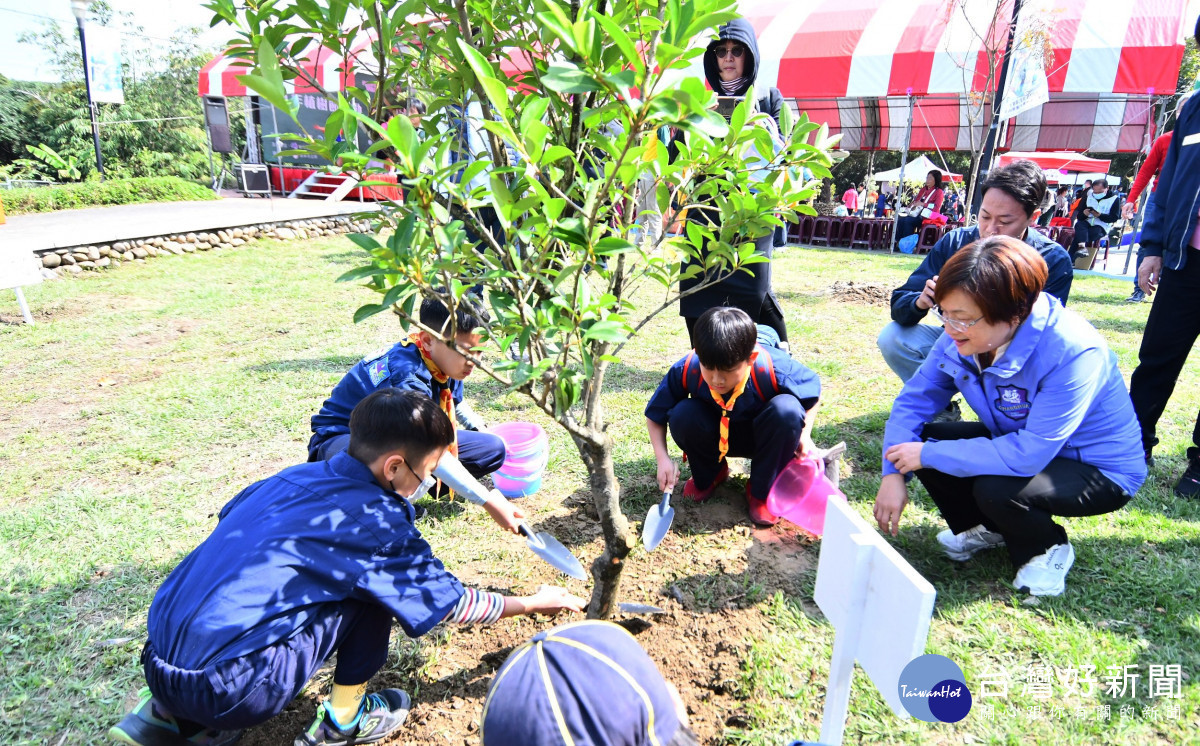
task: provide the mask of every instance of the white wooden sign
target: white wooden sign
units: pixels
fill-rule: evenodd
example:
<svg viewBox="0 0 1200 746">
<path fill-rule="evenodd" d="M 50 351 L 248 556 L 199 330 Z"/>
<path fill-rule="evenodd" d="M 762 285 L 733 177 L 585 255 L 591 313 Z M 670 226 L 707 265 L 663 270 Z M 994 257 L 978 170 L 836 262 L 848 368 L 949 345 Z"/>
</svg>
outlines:
<svg viewBox="0 0 1200 746">
<path fill-rule="evenodd" d="M 935 588 L 897 553 L 849 504 L 840 500 L 828 500 L 814 598 L 836 631 L 820 741 L 831 746 L 841 745 L 849 702 L 850 684 L 856 660 L 898 717 L 909 718 L 899 696 L 898 683 L 905 665 L 924 653 L 936 595 Z"/>
<path fill-rule="evenodd" d="M 18 250 L 11 248 L 0 248 L 0 289 L 11 289 L 15 291 L 18 303 L 25 321 L 30 325 L 34 322 L 25 300 L 21 287 L 42 282 L 39 263 L 32 251 Z"/>
</svg>

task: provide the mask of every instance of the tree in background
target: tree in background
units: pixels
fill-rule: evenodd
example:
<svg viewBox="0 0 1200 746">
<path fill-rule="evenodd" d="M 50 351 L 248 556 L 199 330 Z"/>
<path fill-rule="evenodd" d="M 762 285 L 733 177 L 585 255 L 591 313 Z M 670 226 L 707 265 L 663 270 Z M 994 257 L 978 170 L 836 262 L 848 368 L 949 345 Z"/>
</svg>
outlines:
<svg viewBox="0 0 1200 746">
<path fill-rule="evenodd" d="M 242 41 L 232 51 L 256 66 L 242 82 L 279 108 L 290 111 L 283 81 L 301 76 L 304 50 L 317 42 L 345 56 L 362 39 L 374 40 L 355 68 L 371 76 L 340 94 L 320 136 L 309 136 L 301 147 L 370 180 L 375 170 L 392 169 L 405 189 L 404 202 L 383 205 L 380 234 L 355 236 L 369 262 L 341 279 L 364 281 L 383 298 L 358 310 L 356 320 L 394 308 L 409 328 L 420 325 L 413 312 L 422 297 L 437 297 L 454 308 L 478 288 L 492 313 L 484 335 L 492 355 L 476 354 L 481 371 L 526 396 L 569 433 L 589 474 L 593 502 L 602 524 L 605 550 L 591 565 L 595 583 L 589 614 L 604 617 L 614 609 L 623 565 L 635 541 L 623 512 L 602 396 L 606 374 L 630 339 L 678 301 L 682 258 L 695 260 L 684 273 L 711 282 L 762 262 L 751 241 L 779 224 L 777 216 L 813 211 L 803 203 L 814 195 L 799 176 L 804 165 L 818 178 L 830 175 L 826 131 L 803 119 L 790 130 L 786 146 L 772 140 L 768 115 L 751 112 L 743 102 L 727 121 L 710 108 L 717 102 L 702 80 L 682 73 L 702 52 L 715 27 L 735 17 L 733 0 L 433 0 L 331 0 L 327 3 L 251 4 L 213 0 L 207 6 L 236 29 Z M 633 241 L 637 184 L 647 176 L 658 207 L 670 225 L 684 210 L 705 211 L 712 221 L 689 220 L 684 235 Z M 398 100 L 414 94 L 428 105 L 418 130 L 397 108 Z M 353 132 L 368 132 L 371 145 L 359 152 Z M 672 128 L 682 135 L 668 149 L 665 131 Z"/>
<path fill-rule="evenodd" d="M 173 175 L 198 181 L 208 175 L 207 145 L 200 102 L 196 89 L 197 73 L 213 52 L 198 45 L 200 28 L 180 29 L 164 48 L 145 38 L 140 26 L 134 25 L 131 13 L 117 13 L 103 0 L 98 0 L 91 5 L 91 24 L 122 28 L 125 104 L 98 104 L 102 152 L 107 172 L 111 177 Z M 29 158 L 29 148 L 44 145 L 65 158 L 74 158 L 85 177 L 94 172 L 95 164 L 77 31 L 65 35 L 59 25 L 49 21 L 40 30 L 23 35 L 19 42 L 40 47 L 48 54 L 62 83 L 42 84 L 0 80 L 0 168 L 43 178 L 57 178 L 53 168 Z M 235 118 L 238 136 L 243 119 Z"/>
</svg>

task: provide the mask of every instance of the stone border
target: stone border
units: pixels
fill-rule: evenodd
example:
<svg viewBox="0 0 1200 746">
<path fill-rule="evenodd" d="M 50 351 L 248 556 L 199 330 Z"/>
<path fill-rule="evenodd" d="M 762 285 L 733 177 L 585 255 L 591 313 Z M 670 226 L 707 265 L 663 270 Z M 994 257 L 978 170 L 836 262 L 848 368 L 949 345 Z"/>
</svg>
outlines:
<svg viewBox="0 0 1200 746">
<path fill-rule="evenodd" d="M 122 241 L 101 245 L 84 245 L 39 251 L 36 256 L 45 279 L 57 279 L 66 275 L 80 275 L 86 270 L 112 269 L 129 262 L 143 263 L 151 258 L 192 253 L 199 251 L 232 249 L 244 245 L 247 241 L 266 238 L 281 240 L 303 239 L 357 232 L 370 232 L 370 220 L 355 220 L 349 215 L 336 216 L 256 224 L 224 228 L 214 231 L 156 236 Z"/>
</svg>

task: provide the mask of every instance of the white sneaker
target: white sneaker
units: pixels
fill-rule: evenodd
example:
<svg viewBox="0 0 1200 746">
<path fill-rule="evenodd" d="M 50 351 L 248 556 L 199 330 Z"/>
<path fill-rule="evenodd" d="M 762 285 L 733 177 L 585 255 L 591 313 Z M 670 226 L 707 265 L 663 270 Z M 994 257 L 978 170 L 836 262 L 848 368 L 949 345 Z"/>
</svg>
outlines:
<svg viewBox="0 0 1200 746">
<path fill-rule="evenodd" d="M 1014 583 L 1015 587 L 1035 596 L 1060 596 L 1065 590 L 1065 579 L 1075 559 L 1075 553 L 1070 542 L 1053 546 L 1044 553 L 1031 559 L 1018 570 Z"/>
<path fill-rule="evenodd" d="M 967 561 L 979 551 L 1005 545 L 1003 535 L 989 530 L 981 524 L 964 532 L 956 534 L 950 529 L 943 530 L 937 536 L 938 541 L 943 545 L 946 555 L 952 560 L 962 562 Z"/>
</svg>

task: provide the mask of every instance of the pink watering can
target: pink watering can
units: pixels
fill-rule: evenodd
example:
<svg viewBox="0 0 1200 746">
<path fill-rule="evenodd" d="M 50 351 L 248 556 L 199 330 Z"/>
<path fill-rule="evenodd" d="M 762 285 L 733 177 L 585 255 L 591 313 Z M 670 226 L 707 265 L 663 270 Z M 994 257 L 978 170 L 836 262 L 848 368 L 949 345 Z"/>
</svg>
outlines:
<svg viewBox="0 0 1200 746">
<path fill-rule="evenodd" d="M 823 534 L 826 505 L 831 496 L 845 501 L 846 497 L 840 490 L 825 474 L 825 461 L 809 458 L 797 458 L 790 462 L 779 475 L 769 491 L 766 501 L 768 510 L 773 514 L 794 524 L 817 537 Z"/>
</svg>

